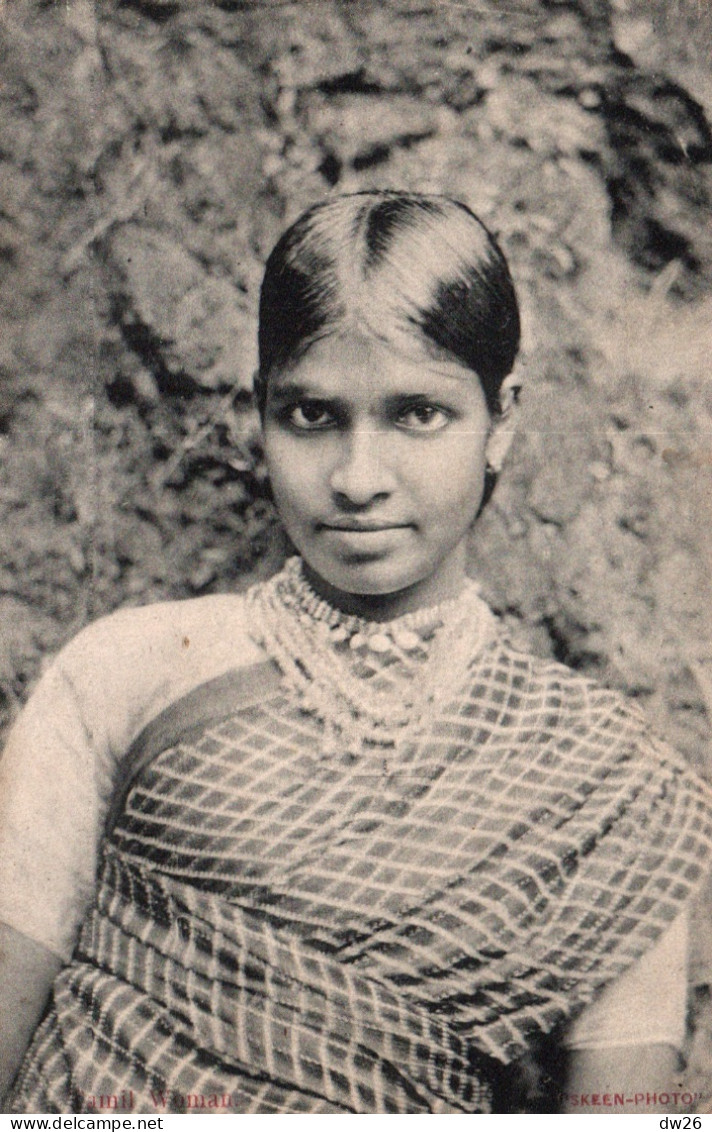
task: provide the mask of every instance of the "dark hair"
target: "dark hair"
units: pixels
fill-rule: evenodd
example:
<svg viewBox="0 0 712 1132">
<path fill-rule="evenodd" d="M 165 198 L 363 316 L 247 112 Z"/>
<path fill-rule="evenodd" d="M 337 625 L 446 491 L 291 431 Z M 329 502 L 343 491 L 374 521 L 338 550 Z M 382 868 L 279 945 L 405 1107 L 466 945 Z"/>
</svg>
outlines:
<svg viewBox="0 0 712 1132">
<path fill-rule="evenodd" d="M 261 414 L 264 410 L 269 375 L 296 362 L 314 342 L 353 322 L 364 331 L 405 350 L 426 349 L 430 355 L 442 352 L 468 367 L 479 377 L 490 413 L 498 413 L 501 384 L 512 369 L 519 346 L 520 326 L 518 305 L 507 263 L 493 236 L 466 205 L 442 196 L 376 190 L 333 197 L 310 207 L 285 232 L 268 258 L 260 296 L 259 319 L 259 370 L 254 389 Z"/>
</svg>

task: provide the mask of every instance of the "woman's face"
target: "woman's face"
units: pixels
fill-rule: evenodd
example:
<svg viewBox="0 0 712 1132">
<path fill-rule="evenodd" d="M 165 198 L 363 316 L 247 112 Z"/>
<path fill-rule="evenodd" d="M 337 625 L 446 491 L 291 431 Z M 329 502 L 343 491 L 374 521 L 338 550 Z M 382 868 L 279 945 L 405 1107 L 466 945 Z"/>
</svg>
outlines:
<svg viewBox="0 0 712 1132">
<path fill-rule="evenodd" d="M 264 445 L 276 506 L 287 533 L 302 556 L 315 589 L 343 609 L 366 616 L 389 617 L 457 595 L 465 578 L 466 538 L 482 499 L 490 420 L 481 386 L 472 372 L 454 362 L 416 359 L 399 354 L 384 344 L 351 331 L 316 342 L 296 364 L 270 377 L 264 419 Z"/>
</svg>

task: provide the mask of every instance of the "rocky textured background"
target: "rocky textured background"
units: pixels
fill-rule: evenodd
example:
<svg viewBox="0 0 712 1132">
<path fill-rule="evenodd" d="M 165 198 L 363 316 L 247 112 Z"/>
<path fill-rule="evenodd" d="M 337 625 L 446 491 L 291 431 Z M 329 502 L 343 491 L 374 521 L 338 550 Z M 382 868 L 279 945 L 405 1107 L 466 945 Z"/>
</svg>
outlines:
<svg viewBox="0 0 712 1132">
<path fill-rule="evenodd" d="M 712 777 L 712 436 L 711 329 L 712 11 L 704 0 L 452 0 L 318 0 L 311 2 L 216 0 L 11 0 L 0 8 L 0 453 L 0 714 L 7 723 L 25 697 L 43 661 L 88 619 L 123 604 L 238 587 L 279 557 L 248 395 L 255 359 L 255 308 L 263 259 L 285 222 L 324 193 L 382 185 L 448 192 L 468 202 L 498 233 L 513 267 L 525 314 L 521 434 L 473 544 L 473 568 L 516 635 L 635 694 L 696 767 Z M 712 949 L 700 939 L 695 959 L 697 1027 L 690 1051 L 687 1084 L 710 1092 Z"/>
</svg>

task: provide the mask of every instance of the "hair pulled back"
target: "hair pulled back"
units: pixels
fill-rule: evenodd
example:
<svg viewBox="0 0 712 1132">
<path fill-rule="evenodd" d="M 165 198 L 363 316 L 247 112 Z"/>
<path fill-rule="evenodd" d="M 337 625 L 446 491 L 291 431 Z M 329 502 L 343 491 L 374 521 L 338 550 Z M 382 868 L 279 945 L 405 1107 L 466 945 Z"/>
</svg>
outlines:
<svg viewBox="0 0 712 1132">
<path fill-rule="evenodd" d="M 316 341 L 350 326 L 406 351 L 448 356 L 472 370 L 479 377 L 490 413 L 498 413 L 501 384 L 512 369 L 519 346 L 520 324 L 517 300 L 507 263 L 492 234 L 467 206 L 444 196 L 373 190 L 330 198 L 309 208 L 284 233 L 268 258 L 260 296 L 259 319 L 259 369 L 255 387 L 259 411 L 264 412 L 269 375 L 293 365 Z"/>
</svg>

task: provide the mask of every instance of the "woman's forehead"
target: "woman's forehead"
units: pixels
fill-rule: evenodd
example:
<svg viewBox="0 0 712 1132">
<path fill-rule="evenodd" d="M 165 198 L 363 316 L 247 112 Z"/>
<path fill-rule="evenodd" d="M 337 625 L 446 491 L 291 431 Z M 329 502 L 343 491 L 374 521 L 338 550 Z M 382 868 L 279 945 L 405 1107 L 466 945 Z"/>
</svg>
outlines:
<svg viewBox="0 0 712 1132">
<path fill-rule="evenodd" d="M 282 370 L 270 376 L 270 386 L 280 399 L 287 392 L 311 390 L 327 395 L 348 394 L 364 387 L 373 392 L 393 393 L 401 390 L 413 393 L 415 387 L 432 390 L 440 387 L 454 391 L 462 387 L 479 386 L 478 378 L 471 370 L 444 354 L 439 356 L 414 348 L 406 352 L 390 343 L 359 332 L 347 331 L 327 336 L 313 343 L 301 357 Z"/>
</svg>

